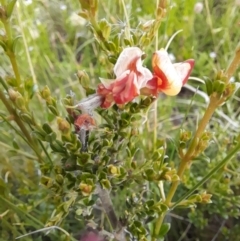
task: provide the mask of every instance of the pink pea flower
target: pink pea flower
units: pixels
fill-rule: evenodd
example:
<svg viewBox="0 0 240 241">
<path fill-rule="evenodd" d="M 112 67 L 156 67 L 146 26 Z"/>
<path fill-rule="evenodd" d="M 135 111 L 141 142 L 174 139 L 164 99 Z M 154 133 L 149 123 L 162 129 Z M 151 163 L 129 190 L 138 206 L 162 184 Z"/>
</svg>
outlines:
<svg viewBox="0 0 240 241">
<path fill-rule="evenodd" d="M 117 78 L 109 83 L 105 83 L 105 79 L 101 79 L 102 83 L 98 85 L 97 94 L 104 97 L 103 103 L 102 103 L 101 107 L 106 108 L 110 107 L 114 103 L 121 105 L 127 103 L 131 101 L 136 97 L 140 95 L 140 89 L 146 86 L 146 84 L 149 80 L 153 78 L 152 72 L 146 68 L 142 66 L 142 61 L 141 56 L 142 58 L 143 52 L 137 47 L 128 47 L 123 50 L 120 55 L 114 67 L 114 72 Z"/>
<path fill-rule="evenodd" d="M 162 49 L 153 54 L 152 61 L 153 74 L 153 78 L 148 81 L 145 88 L 142 89 L 141 93 L 145 95 L 153 95 L 158 96 L 156 95 L 160 92 L 166 93 L 164 94 L 171 96 L 177 95 L 180 91 L 182 87 L 187 81 L 192 70 L 194 65 L 194 60 L 192 59 L 187 60 L 181 63 L 177 63 L 173 64 L 172 63 L 166 50 Z"/>
</svg>

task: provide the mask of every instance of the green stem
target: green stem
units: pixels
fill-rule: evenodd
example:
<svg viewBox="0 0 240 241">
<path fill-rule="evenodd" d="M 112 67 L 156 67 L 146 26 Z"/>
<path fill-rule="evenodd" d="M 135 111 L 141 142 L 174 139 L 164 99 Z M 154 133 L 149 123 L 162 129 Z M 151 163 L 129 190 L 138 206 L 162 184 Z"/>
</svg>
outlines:
<svg viewBox="0 0 240 241">
<path fill-rule="evenodd" d="M 180 182 L 181 181 L 179 181 L 177 181 L 173 182 L 166 199 L 166 205 L 170 206 L 171 205 L 171 201 L 173 197 Z M 186 169 L 188 165 L 188 162 L 181 161 L 180 165 L 178 169 L 177 175 L 178 175 L 180 180 L 181 180 L 182 177 L 184 172 Z"/>
<path fill-rule="evenodd" d="M 187 152 L 184 157 L 183 163 L 184 162 L 188 162 L 190 161 L 195 150 L 195 148 L 198 142 L 198 139 L 201 138 L 202 135 L 208 123 L 219 104 L 220 103 L 218 97 L 211 96 L 209 105 L 208 106 L 202 119 L 199 124 L 198 128 Z"/>
<path fill-rule="evenodd" d="M 6 37 L 7 35 L 8 39 L 11 39 L 12 37 L 11 29 L 9 23 L 6 21 L 8 20 L 4 21 L 3 22 L 6 33 Z"/>
<path fill-rule="evenodd" d="M 127 11 L 124 1 L 125 0 L 121 0 L 123 7 L 125 17 L 126 21 L 126 36 L 129 40 L 130 38 L 130 25 Z"/>
<path fill-rule="evenodd" d="M 21 81 L 21 79 L 18 67 L 16 60 L 15 54 L 11 48 L 10 50 L 8 46 L 8 49 L 6 51 L 7 56 L 8 56 L 12 66 L 16 79 L 17 83 L 17 87 L 20 87 Z M 13 40 L 12 37 L 11 28 L 9 22 L 9 20 L 7 20 L 3 21 L 3 22 L 6 33 L 6 36 L 10 44 Z"/>
<path fill-rule="evenodd" d="M 181 180 L 184 172 L 188 166 L 191 160 L 195 150 L 196 145 L 198 144 L 198 140 L 202 135 L 206 127 L 214 112 L 218 106 L 219 100 L 216 98 L 212 97 L 210 100 L 210 102 L 201 121 L 200 122 L 194 137 L 191 143 L 187 152 L 184 156 L 182 160 L 178 169 L 178 175 L 180 180 Z M 166 199 L 166 205 L 170 206 L 171 205 L 171 201 L 173 197 L 180 182 L 181 181 L 176 181 L 175 183 L 174 181 L 169 191 L 168 195 Z"/>
<path fill-rule="evenodd" d="M 153 236 L 151 240 L 153 241 L 156 241 L 156 238 L 155 237 L 157 237 L 161 228 L 163 222 L 165 217 L 165 215 L 163 212 L 158 218 L 158 219 L 155 226 L 154 232 L 154 238 Z"/>
<path fill-rule="evenodd" d="M 27 217 L 34 222 L 32 223 L 34 227 L 35 226 L 37 229 L 39 226 L 42 227 L 45 225 L 43 224 L 36 218 L 22 210 L 18 208 L 18 207 L 8 200 L 1 195 L 0 196 L 1 203 L 6 203 L 7 205 L 18 213 L 23 215 Z"/>
<path fill-rule="evenodd" d="M 16 13 L 21 32 L 21 34 L 23 41 L 24 45 L 27 58 L 29 67 L 30 69 L 31 74 L 34 84 L 37 85 L 37 80 L 34 70 L 33 65 L 28 49 L 27 41 L 25 35 L 22 22 L 21 17 L 21 11 L 20 6 L 22 5 L 18 4 L 16 9 Z"/>
<path fill-rule="evenodd" d="M 240 63 L 240 44 L 239 44 L 236 49 L 235 51 L 235 55 L 233 59 L 227 69 L 225 73 L 228 79 L 229 81 L 230 79 L 233 75 L 236 70 L 239 67 Z"/>
<path fill-rule="evenodd" d="M 16 61 L 16 57 L 14 52 L 11 52 L 7 54 L 11 63 L 16 79 L 17 88 L 18 87 L 20 87 L 21 83 L 21 79 L 17 63 Z"/>
<path fill-rule="evenodd" d="M 158 119 L 157 113 L 158 101 L 156 101 L 158 100 L 154 101 L 154 122 L 153 137 L 153 148 L 154 152 L 156 150 L 157 134 L 157 117 Z M 159 50 L 158 49 L 158 35 L 156 31 L 155 40 L 155 51 Z M 159 2 L 159 0 L 156 0 L 156 8 L 158 8 Z M 157 16 L 157 13 L 156 14 Z"/>
</svg>

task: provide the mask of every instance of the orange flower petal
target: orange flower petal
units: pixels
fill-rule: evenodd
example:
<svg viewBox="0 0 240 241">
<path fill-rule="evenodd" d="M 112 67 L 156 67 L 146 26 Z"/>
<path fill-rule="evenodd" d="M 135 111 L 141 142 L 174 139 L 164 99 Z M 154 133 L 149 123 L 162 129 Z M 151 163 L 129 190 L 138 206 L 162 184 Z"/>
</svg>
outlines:
<svg viewBox="0 0 240 241">
<path fill-rule="evenodd" d="M 180 91 L 182 87 L 182 85 L 186 83 L 187 79 L 188 79 L 194 64 L 194 60 L 188 60 L 182 63 L 172 64 L 167 52 L 163 49 L 161 49 L 153 54 L 152 63 L 154 75 L 155 78 L 157 78 L 157 86 L 158 90 L 163 92 L 168 95 L 172 96 L 177 95 Z"/>
</svg>

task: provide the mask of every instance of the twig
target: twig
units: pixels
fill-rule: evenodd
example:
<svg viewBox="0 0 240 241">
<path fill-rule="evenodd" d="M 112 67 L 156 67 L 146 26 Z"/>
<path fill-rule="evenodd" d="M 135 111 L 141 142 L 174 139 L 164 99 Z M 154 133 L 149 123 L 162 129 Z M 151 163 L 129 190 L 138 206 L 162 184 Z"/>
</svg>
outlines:
<svg viewBox="0 0 240 241">
<path fill-rule="evenodd" d="M 121 241 L 126 241 L 124 228 L 122 225 L 119 221 L 117 216 L 114 210 L 112 201 L 111 200 L 109 193 L 106 189 L 104 189 L 99 185 L 101 184 L 97 184 L 97 189 L 96 187 L 97 193 L 100 199 L 104 210 L 111 224 L 111 225 L 115 232 L 114 235 L 116 240 Z"/>
</svg>

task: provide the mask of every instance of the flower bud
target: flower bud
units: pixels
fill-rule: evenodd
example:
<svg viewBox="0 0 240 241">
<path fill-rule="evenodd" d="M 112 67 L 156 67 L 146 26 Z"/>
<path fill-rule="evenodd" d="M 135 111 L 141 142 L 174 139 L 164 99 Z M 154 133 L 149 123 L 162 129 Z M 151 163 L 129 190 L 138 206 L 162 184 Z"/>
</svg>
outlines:
<svg viewBox="0 0 240 241">
<path fill-rule="evenodd" d="M 20 95 L 16 98 L 15 103 L 17 108 L 22 111 L 26 111 L 25 103 L 26 105 L 24 98 Z"/>
<path fill-rule="evenodd" d="M 19 97 L 21 97 L 21 94 L 17 91 L 13 90 L 15 89 L 10 88 L 9 90 L 8 88 L 8 93 L 10 100 L 14 101 Z"/>
<path fill-rule="evenodd" d="M 57 174 L 55 178 L 57 183 L 61 185 L 63 184 L 64 180 L 63 176 L 61 174 Z"/>
<path fill-rule="evenodd" d="M 85 70 L 78 70 L 77 75 L 78 78 L 80 83 L 83 87 L 83 88 L 88 87 L 89 83 L 89 77 Z"/>
<path fill-rule="evenodd" d="M 40 90 L 41 97 L 45 100 L 49 99 L 51 96 L 51 92 L 48 86 L 45 86 L 43 90 L 41 92 Z"/>
<path fill-rule="evenodd" d="M 107 41 L 111 32 L 111 26 L 107 20 L 105 19 L 101 19 L 99 22 L 99 28 L 101 29 L 103 37 L 104 37 Z"/>
<path fill-rule="evenodd" d="M 63 134 L 65 135 L 69 133 L 71 129 L 71 127 L 68 121 L 60 117 L 57 117 L 57 120 L 58 128 L 62 133 Z"/>
<path fill-rule="evenodd" d="M 180 131 L 180 137 L 179 138 L 180 142 L 184 142 L 185 143 L 190 140 L 191 136 L 192 133 L 190 131 L 186 131 L 182 129 Z"/>
</svg>

